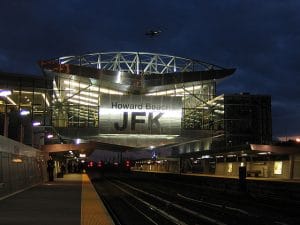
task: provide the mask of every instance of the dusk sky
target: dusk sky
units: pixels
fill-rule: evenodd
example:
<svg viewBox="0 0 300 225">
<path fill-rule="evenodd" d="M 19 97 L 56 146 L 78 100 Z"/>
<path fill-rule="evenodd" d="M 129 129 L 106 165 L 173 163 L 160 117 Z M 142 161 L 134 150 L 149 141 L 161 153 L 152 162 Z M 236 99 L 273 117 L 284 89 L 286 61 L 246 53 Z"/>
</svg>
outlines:
<svg viewBox="0 0 300 225">
<path fill-rule="evenodd" d="M 94 52 L 119 51 L 132 51 L 158 53 L 197 59 L 225 67 L 238 69 L 233 75 L 218 85 L 218 93 L 233 93 L 248 92 L 252 94 L 266 94 L 272 96 L 273 136 L 300 135 L 300 13 L 300 0 L 150 0 L 112 0 L 108 1 L 94 0 L 62 0 L 58 1 L 48 0 L 1 0 L 0 5 L 0 71 L 27 74 L 41 75 L 41 71 L 37 65 L 38 60 L 70 55 L 77 55 Z M 163 32 L 155 38 L 146 37 L 145 32 L 152 29 L 158 29 Z"/>
</svg>

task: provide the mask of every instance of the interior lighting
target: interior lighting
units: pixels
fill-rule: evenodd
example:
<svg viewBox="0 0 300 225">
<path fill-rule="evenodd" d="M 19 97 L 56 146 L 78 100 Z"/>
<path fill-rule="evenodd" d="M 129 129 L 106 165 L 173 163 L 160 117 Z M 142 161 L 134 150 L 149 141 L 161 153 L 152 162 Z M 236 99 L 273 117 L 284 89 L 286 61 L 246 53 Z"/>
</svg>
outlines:
<svg viewBox="0 0 300 225">
<path fill-rule="evenodd" d="M 53 138 L 54 137 L 53 134 L 48 134 L 47 137 L 49 139 Z"/>
<path fill-rule="evenodd" d="M 41 124 L 41 122 L 33 122 L 33 124 L 31 125 L 36 126 L 40 126 Z"/>
<path fill-rule="evenodd" d="M 92 86 L 87 84 L 75 82 L 75 81 L 64 80 L 64 84 L 68 85 L 69 86 L 78 87 L 84 89 L 86 89 L 98 92 L 99 91 L 101 92 L 99 93 L 114 94 L 118 95 L 122 95 L 125 93 L 118 91 L 112 90 L 104 88 L 100 88 L 96 86 Z"/>
<path fill-rule="evenodd" d="M 80 144 L 81 143 L 81 139 L 77 138 L 75 141 L 76 144 Z"/>
<path fill-rule="evenodd" d="M 9 90 L 0 90 L 0 96 L 5 97 L 12 94 L 13 93 Z"/>
<path fill-rule="evenodd" d="M 279 175 L 281 175 L 283 171 L 283 162 L 281 161 L 275 161 L 274 164 L 274 174 Z"/>
<path fill-rule="evenodd" d="M 84 101 L 80 101 L 73 99 L 68 99 L 69 102 L 77 103 L 81 105 L 93 106 L 97 107 L 95 106 L 99 106 L 98 105 L 90 103 Z"/>
<path fill-rule="evenodd" d="M 68 97 L 73 97 L 71 98 L 75 99 L 73 98 L 83 100 L 90 102 L 98 103 L 98 99 L 88 98 L 90 97 L 84 97 L 80 95 L 77 95 L 67 94 Z"/>
<path fill-rule="evenodd" d="M 25 116 L 30 114 L 30 111 L 28 110 L 21 110 L 20 113 L 21 116 Z"/>
<path fill-rule="evenodd" d="M 232 163 L 228 163 L 227 173 L 228 171 L 228 173 L 232 173 L 233 169 L 233 164 Z"/>
<path fill-rule="evenodd" d="M 85 95 L 86 96 L 98 98 L 100 96 L 98 94 L 94 92 L 81 91 L 80 90 L 80 95 Z M 79 92 L 78 90 L 74 90 L 74 92 L 77 92 L 75 93 Z"/>
<path fill-rule="evenodd" d="M 12 162 L 17 163 L 21 163 L 22 161 L 23 160 L 19 158 L 16 158 L 12 159 Z"/>
<path fill-rule="evenodd" d="M 269 153 L 267 152 L 261 152 L 257 154 L 261 155 L 267 155 Z"/>
<path fill-rule="evenodd" d="M 40 93 L 43 98 L 45 101 L 47 106 L 49 107 L 50 105 L 49 101 L 45 95 L 46 94 Z"/>
<path fill-rule="evenodd" d="M 13 105 L 17 105 L 10 97 L 6 96 L 7 100 Z"/>
</svg>

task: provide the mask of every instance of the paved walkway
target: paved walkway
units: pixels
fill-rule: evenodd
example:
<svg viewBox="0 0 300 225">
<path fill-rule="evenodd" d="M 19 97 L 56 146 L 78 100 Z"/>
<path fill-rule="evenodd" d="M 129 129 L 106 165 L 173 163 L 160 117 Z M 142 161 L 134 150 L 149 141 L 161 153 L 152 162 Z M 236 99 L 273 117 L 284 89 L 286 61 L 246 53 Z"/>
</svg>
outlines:
<svg viewBox="0 0 300 225">
<path fill-rule="evenodd" d="M 59 178 L 52 182 L 44 183 L 0 201 L 0 225 L 82 225 L 114 225 L 111 219 L 89 180 L 87 174 L 67 174 L 63 178 Z"/>
</svg>

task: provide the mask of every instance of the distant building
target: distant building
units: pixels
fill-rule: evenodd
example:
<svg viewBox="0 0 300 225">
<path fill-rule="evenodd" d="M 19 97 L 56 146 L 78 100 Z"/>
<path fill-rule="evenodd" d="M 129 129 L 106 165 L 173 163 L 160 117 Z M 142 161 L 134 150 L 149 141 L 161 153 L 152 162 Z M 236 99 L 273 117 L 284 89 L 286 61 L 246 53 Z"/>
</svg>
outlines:
<svg viewBox="0 0 300 225">
<path fill-rule="evenodd" d="M 272 127 L 271 104 L 271 96 L 256 95 L 252 95 L 248 93 L 240 93 L 242 94 L 224 95 L 224 128 L 226 144 L 232 146 L 248 144 L 271 144 L 272 140 Z"/>
</svg>

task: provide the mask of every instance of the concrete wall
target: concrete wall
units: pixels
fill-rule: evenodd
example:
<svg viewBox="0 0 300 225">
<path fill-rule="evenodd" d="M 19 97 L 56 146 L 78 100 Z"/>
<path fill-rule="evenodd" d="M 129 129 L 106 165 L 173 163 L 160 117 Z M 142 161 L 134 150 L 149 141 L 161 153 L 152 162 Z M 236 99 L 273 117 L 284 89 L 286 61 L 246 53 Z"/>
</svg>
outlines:
<svg viewBox="0 0 300 225">
<path fill-rule="evenodd" d="M 215 175 L 226 176 L 238 176 L 239 169 L 240 163 L 241 162 L 224 162 L 220 163 L 216 163 Z"/>
<path fill-rule="evenodd" d="M 178 173 L 180 173 L 180 165 L 179 158 L 178 160 L 174 160 L 170 161 L 171 160 L 165 161 L 166 160 L 161 160 L 160 163 L 156 163 L 146 164 L 148 163 L 140 164 L 136 164 L 133 168 L 132 166 L 132 170 L 140 171 L 159 172 Z"/>
<path fill-rule="evenodd" d="M 295 156 L 294 154 L 294 159 L 293 174 L 293 178 L 296 179 L 300 179 L 300 154 L 296 154 Z"/>
<path fill-rule="evenodd" d="M 2 136 L 0 136 L 0 198 L 23 189 L 44 181 L 47 176 L 46 171 L 46 163 L 45 156 L 38 150 L 25 145 Z"/>
</svg>

